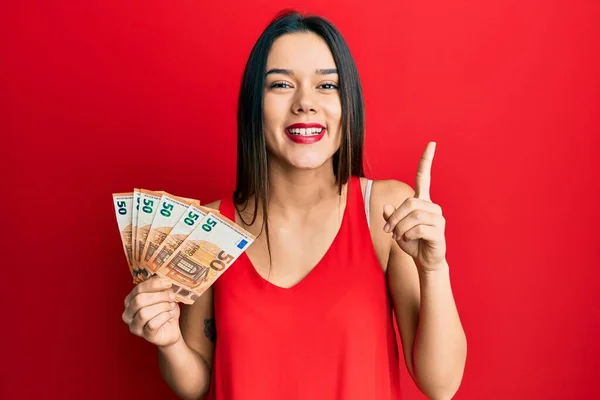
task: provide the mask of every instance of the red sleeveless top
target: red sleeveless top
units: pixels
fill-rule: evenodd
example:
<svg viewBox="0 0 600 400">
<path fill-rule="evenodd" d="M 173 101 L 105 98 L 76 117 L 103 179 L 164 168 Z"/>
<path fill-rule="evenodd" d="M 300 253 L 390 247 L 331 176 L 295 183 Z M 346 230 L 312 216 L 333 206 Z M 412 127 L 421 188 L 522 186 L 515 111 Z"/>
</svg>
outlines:
<svg viewBox="0 0 600 400">
<path fill-rule="evenodd" d="M 214 400 L 335 400 L 370 399 L 383 400 L 399 398 L 399 358 L 390 302 L 385 277 L 377 258 L 370 236 L 359 177 L 351 177 L 347 201 L 340 228 L 332 244 L 321 260 L 303 280 L 291 288 L 282 288 L 272 284 L 260 276 L 245 253 L 214 283 L 214 309 L 217 334 L 210 390 L 207 398 Z M 224 199 L 220 206 L 221 213 L 230 219 L 236 220 L 232 199 Z"/>
</svg>

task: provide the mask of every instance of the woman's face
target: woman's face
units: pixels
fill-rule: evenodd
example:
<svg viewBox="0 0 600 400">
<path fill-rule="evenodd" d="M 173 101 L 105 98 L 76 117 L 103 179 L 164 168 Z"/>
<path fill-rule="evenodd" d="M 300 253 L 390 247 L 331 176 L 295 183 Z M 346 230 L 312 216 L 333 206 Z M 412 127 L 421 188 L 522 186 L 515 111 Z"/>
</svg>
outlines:
<svg viewBox="0 0 600 400">
<path fill-rule="evenodd" d="M 273 44 L 267 60 L 263 123 L 267 148 L 271 156 L 290 166 L 301 169 L 313 169 L 321 166 L 330 159 L 340 146 L 341 138 L 341 104 L 339 92 L 339 78 L 333 57 L 326 43 L 316 33 L 303 33 L 281 35 Z"/>
</svg>

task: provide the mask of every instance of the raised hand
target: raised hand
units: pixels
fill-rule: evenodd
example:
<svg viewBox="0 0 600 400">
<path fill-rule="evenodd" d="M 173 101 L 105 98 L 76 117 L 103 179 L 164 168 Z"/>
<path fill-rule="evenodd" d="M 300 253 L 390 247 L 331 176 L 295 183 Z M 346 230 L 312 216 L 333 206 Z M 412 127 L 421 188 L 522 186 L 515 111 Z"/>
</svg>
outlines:
<svg viewBox="0 0 600 400">
<path fill-rule="evenodd" d="M 180 309 L 175 300 L 174 294 L 170 289 L 171 283 L 158 277 L 154 277 L 136 285 L 125 299 L 125 309 L 122 315 L 123 321 L 128 325 L 131 332 L 158 346 L 167 346 L 176 342 L 181 336 L 179 324 Z"/>
<path fill-rule="evenodd" d="M 444 267 L 446 249 L 445 232 L 445 219 L 442 215 L 442 210 L 440 206 L 432 202 L 430 198 L 431 168 L 436 146 L 436 142 L 430 142 L 425 149 L 418 168 L 416 179 L 415 196 L 407 198 L 396 210 L 393 205 L 385 205 L 383 212 L 386 223 L 383 229 L 387 232 L 393 232 L 393 236 L 400 248 L 413 258 L 418 268 L 424 271 L 434 271 Z"/>
</svg>

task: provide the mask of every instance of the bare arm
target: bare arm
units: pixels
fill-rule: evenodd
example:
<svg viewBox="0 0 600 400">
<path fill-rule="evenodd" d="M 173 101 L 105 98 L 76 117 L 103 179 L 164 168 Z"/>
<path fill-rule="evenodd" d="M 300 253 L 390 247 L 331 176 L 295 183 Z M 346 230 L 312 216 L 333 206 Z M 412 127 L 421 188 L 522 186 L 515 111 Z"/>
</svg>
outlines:
<svg viewBox="0 0 600 400">
<path fill-rule="evenodd" d="M 387 251 L 381 261 L 385 262 L 387 281 L 397 321 L 408 371 L 417 385 L 428 398 L 438 400 L 451 399 L 458 389 L 462 380 L 466 359 L 466 337 L 461 324 L 451 288 L 448 264 L 444 262 L 444 267 L 434 272 L 423 272 L 416 264 L 413 258 L 402 249 L 389 233 L 383 231 L 384 219 L 381 214 L 386 203 L 398 208 L 409 198 L 414 196 L 414 190 L 404 183 L 395 181 L 379 181 L 373 188 L 372 206 L 373 212 L 373 236 L 380 244 L 385 242 Z"/>
<path fill-rule="evenodd" d="M 181 399 L 199 399 L 207 393 L 210 385 L 211 369 L 214 347 L 213 293 L 210 287 L 192 306 L 181 305 L 180 327 L 182 335 L 178 341 L 171 345 L 159 348 L 159 364 L 161 373 L 166 382 Z"/>
<path fill-rule="evenodd" d="M 453 297 L 448 269 L 430 274 L 418 272 L 413 260 L 394 243 L 388 266 L 388 284 L 401 337 L 407 369 L 420 389 L 431 399 L 451 399 L 458 389 L 462 380 L 466 356 L 466 340 Z"/>
</svg>

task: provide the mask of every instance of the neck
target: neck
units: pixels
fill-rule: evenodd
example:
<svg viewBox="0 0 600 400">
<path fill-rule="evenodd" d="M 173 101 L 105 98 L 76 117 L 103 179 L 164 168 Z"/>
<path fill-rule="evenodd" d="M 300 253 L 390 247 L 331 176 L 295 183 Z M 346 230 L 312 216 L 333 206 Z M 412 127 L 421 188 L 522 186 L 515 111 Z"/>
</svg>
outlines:
<svg viewBox="0 0 600 400">
<path fill-rule="evenodd" d="M 318 169 L 304 170 L 286 167 L 275 161 L 269 159 L 269 212 L 274 211 L 278 213 L 286 214 L 290 212 L 307 211 L 323 201 L 338 199 L 338 187 L 333 170 L 332 161 L 331 159 Z"/>
</svg>

